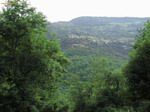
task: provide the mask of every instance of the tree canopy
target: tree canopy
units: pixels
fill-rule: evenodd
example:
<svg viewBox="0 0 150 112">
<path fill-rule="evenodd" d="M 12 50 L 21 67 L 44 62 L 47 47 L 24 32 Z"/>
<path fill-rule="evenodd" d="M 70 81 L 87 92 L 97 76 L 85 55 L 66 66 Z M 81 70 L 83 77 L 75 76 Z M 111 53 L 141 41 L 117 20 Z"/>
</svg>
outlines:
<svg viewBox="0 0 150 112">
<path fill-rule="evenodd" d="M 1 14 L 0 15 L 0 74 L 0 111 L 3 112 L 28 112 L 36 110 L 44 111 L 45 108 L 52 108 L 46 106 L 50 105 L 52 94 L 55 89 L 56 82 L 61 74 L 64 70 L 64 66 L 66 65 L 68 61 L 64 54 L 61 51 L 58 42 L 54 39 L 49 40 L 46 36 L 46 31 L 47 25 L 46 27 L 47 22 L 44 15 L 40 12 L 36 12 L 35 8 L 31 7 L 25 0 L 7 0 L 8 4 L 5 5 Z"/>
<path fill-rule="evenodd" d="M 134 46 L 133 47 L 133 51 L 131 53 L 129 64 L 127 66 L 125 72 L 127 79 L 129 89 L 130 97 L 134 103 L 135 104 L 139 106 L 141 102 L 145 101 L 149 101 L 150 99 L 150 95 L 149 97 L 150 91 L 150 68 L 149 70 L 150 66 L 150 22 L 148 21 L 145 25 L 143 29 L 141 29 L 139 36 L 139 37 L 136 42 Z"/>
</svg>

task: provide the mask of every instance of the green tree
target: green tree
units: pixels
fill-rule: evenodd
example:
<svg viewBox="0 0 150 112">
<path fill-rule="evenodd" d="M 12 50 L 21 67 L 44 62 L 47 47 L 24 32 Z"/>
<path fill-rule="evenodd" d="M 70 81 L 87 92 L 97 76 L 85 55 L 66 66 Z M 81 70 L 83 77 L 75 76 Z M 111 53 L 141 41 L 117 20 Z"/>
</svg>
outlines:
<svg viewBox="0 0 150 112">
<path fill-rule="evenodd" d="M 51 98 L 56 87 L 55 85 L 62 72 L 64 72 L 64 67 L 67 63 L 67 60 L 64 55 L 61 51 L 57 41 L 55 39 L 49 40 L 46 36 L 46 26 L 47 22 L 45 18 L 42 13 L 36 12 L 35 8 L 30 7 L 25 0 L 8 0 L 7 3 L 3 9 L 2 13 L 0 13 L 0 72 L 0 112 L 18 112 L 43 111 L 51 108 Z"/>
<path fill-rule="evenodd" d="M 114 70 L 111 66 L 110 67 L 111 62 L 105 58 L 94 58 L 93 64 L 93 73 L 91 79 L 93 80 L 91 80 L 93 84 L 93 96 L 95 96 L 95 100 L 91 106 L 89 106 L 90 109 L 88 110 L 91 110 L 86 112 L 99 112 L 97 111 L 106 112 L 110 112 L 113 108 L 118 109 L 122 106 L 124 105 L 124 95 L 123 93 L 125 92 L 124 77 L 122 75 L 121 71 L 115 68 Z"/>
<path fill-rule="evenodd" d="M 139 106 L 142 101 L 146 100 L 150 101 L 150 82 L 150 22 L 147 22 L 144 27 L 141 31 L 138 39 L 135 43 L 133 47 L 133 50 L 130 57 L 130 60 L 125 70 L 125 72 L 127 79 L 129 91 L 131 101 L 136 105 L 133 106 Z M 149 104 L 148 102 L 147 104 Z"/>
</svg>

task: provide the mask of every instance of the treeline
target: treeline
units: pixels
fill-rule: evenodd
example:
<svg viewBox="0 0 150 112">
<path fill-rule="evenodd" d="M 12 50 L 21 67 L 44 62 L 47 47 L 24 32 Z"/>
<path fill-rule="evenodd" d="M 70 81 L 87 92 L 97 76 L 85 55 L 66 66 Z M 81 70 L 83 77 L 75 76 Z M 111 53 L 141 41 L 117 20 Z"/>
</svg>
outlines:
<svg viewBox="0 0 150 112">
<path fill-rule="evenodd" d="M 150 91 L 150 22 L 147 22 L 141 30 L 135 43 L 128 62 L 122 58 L 111 56 L 106 56 L 106 54 L 101 55 L 97 54 L 91 55 L 87 54 L 81 49 L 77 49 L 76 55 L 68 54 L 69 52 L 65 51 L 67 58 L 61 50 L 57 37 L 50 32 L 47 38 L 47 25 L 48 23 L 42 13 L 36 12 L 35 8 L 32 8 L 25 0 L 8 0 L 8 2 L 3 9 L 2 13 L 0 13 L 0 89 L 0 112 L 150 112 L 150 99 L 149 95 Z"/>
</svg>

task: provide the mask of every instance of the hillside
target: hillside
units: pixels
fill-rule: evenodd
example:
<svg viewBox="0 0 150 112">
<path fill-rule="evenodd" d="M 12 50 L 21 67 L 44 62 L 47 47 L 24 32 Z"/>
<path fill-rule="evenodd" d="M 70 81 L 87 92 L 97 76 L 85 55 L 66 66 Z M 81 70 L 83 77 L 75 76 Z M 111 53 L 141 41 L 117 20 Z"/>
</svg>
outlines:
<svg viewBox="0 0 150 112">
<path fill-rule="evenodd" d="M 66 53 L 70 56 L 71 55 L 87 55 L 96 54 L 113 55 L 121 57 L 127 57 L 128 52 L 131 48 L 131 46 L 134 42 L 135 38 L 138 33 L 138 30 L 142 28 L 144 24 L 149 18 L 143 18 L 123 17 L 79 17 L 67 22 L 56 22 L 49 25 L 49 33 L 54 32 L 56 33 L 61 41 L 62 47 Z"/>
</svg>

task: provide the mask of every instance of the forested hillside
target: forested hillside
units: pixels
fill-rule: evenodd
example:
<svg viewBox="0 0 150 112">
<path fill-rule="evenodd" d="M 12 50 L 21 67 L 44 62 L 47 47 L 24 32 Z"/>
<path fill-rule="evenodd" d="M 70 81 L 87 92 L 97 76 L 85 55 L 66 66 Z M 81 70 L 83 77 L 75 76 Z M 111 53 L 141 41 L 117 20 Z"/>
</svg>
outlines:
<svg viewBox="0 0 150 112">
<path fill-rule="evenodd" d="M 125 17 L 80 17 L 76 18 L 71 20 L 72 21 L 64 22 L 56 22 L 52 24 L 51 25 L 52 30 L 50 31 L 57 32 L 58 36 L 62 38 L 66 38 L 72 36 L 70 35 L 83 36 L 91 36 L 99 38 L 122 38 L 120 37 L 134 38 L 137 33 L 137 29 L 141 28 L 143 25 L 149 18 L 143 18 Z"/>
<path fill-rule="evenodd" d="M 131 18 L 127 17 L 125 18 L 91 17 L 80 17 L 67 22 L 63 22 L 51 23 L 47 21 L 45 16 L 41 12 L 37 12 L 35 8 L 31 7 L 26 0 L 8 0 L 5 4 L 0 15 L 0 93 L 0 112 L 150 112 L 150 31 L 150 21 L 146 21 L 150 18 Z"/>
<path fill-rule="evenodd" d="M 67 22 L 54 22 L 56 23 L 49 24 L 49 33 L 54 32 L 58 35 L 58 37 L 61 41 L 62 48 L 66 51 L 69 56 L 73 50 L 74 54 L 72 55 L 86 55 L 90 53 L 91 54 L 98 54 L 115 55 L 121 57 L 127 57 L 128 53 L 130 50 L 134 42 L 139 30 L 143 27 L 144 23 L 150 18 L 143 18 L 123 17 L 79 17 Z"/>
<path fill-rule="evenodd" d="M 141 112 L 146 111 L 149 106 L 148 101 L 143 101 L 146 107 L 140 106 L 142 102 L 139 103 L 131 101 L 130 97 L 135 98 L 132 94 L 136 96 L 136 93 L 130 94 L 129 90 L 136 92 L 132 88 L 136 88 L 134 82 L 132 83 L 131 79 L 128 72 L 132 72 L 129 64 L 125 71 L 124 67 L 128 62 L 128 58 L 129 54 L 132 49 L 134 44 L 139 37 L 143 38 L 141 34 L 142 34 L 143 28 L 145 24 L 150 18 L 140 18 L 124 17 L 120 18 L 114 17 L 80 17 L 72 20 L 68 22 L 58 22 L 49 24 L 48 28 L 49 30 L 48 34 L 56 33 L 58 36 L 59 41 L 60 39 L 62 49 L 71 61 L 70 65 L 67 69 L 68 72 L 64 74 L 63 80 L 67 83 L 62 83 L 63 86 L 60 86 L 60 92 L 64 91 L 64 97 L 65 101 L 70 102 L 70 108 L 74 108 L 74 112 L 127 112 L 136 112 L 138 108 Z M 129 79 L 129 86 L 127 86 L 127 82 L 126 79 Z M 70 96 L 72 98 L 68 100 L 68 91 Z M 133 70 L 136 65 L 132 64 Z M 128 89 L 131 85 L 131 87 L 128 91 Z"/>
</svg>

